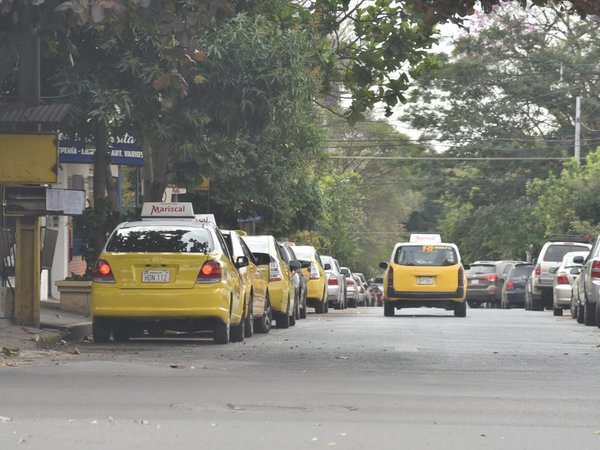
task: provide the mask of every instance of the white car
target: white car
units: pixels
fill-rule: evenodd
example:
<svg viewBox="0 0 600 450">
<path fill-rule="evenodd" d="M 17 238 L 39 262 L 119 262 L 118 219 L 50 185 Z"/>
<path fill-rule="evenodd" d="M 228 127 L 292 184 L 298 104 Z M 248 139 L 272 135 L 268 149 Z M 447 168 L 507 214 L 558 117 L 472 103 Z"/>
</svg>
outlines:
<svg viewBox="0 0 600 450">
<path fill-rule="evenodd" d="M 582 264 L 574 263 L 574 258 L 579 257 L 586 258 L 590 251 L 576 251 L 566 253 L 563 258 L 559 266 L 556 270 L 553 286 L 553 311 L 555 316 L 561 316 L 563 313 L 563 309 L 570 309 L 572 296 L 571 294 L 572 286 L 580 271 Z"/>
</svg>

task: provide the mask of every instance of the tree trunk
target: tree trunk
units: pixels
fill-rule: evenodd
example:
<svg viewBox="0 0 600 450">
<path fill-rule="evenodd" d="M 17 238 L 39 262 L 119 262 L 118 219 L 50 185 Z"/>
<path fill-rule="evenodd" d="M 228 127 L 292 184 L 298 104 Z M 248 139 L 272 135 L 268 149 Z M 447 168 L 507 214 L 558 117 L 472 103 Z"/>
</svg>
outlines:
<svg viewBox="0 0 600 450">
<path fill-rule="evenodd" d="M 158 202 L 163 201 L 163 194 L 168 184 L 169 170 L 168 146 L 162 145 L 147 135 L 143 137 L 144 157 L 144 201 Z"/>
<path fill-rule="evenodd" d="M 109 133 L 105 122 L 99 119 L 96 123 L 95 135 L 96 149 L 94 156 L 94 177 L 93 181 L 94 195 L 94 210 L 97 221 L 94 228 L 94 256 L 97 257 L 100 253 L 105 243 L 106 235 L 106 227 L 108 216 L 107 212 L 115 210 L 116 203 L 111 198 L 107 196 L 109 181 L 109 177 L 112 184 L 112 176 L 110 173 L 110 162 Z"/>
</svg>

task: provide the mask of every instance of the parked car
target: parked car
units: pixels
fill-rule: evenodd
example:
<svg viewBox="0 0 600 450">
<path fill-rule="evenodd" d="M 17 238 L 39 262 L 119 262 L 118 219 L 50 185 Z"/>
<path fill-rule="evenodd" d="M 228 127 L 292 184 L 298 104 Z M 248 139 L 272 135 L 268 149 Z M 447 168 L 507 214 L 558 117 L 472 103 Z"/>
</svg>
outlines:
<svg viewBox="0 0 600 450">
<path fill-rule="evenodd" d="M 563 309 L 571 309 L 572 290 L 572 286 L 580 271 L 583 264 L 574 262 L 574 258 L 579 257 L 586 258 L 590 251 L 581 251 L 579 252 L 570 252 L 566 254 L 556 271 L 553 286 L 553 310 L 554 316 L 562 316 Z"/>
<path fill-rule="evenodd" d="M 277 328 L 286 328 L 295 323 L 295 290 L 293 276 L 293 270 L 299 269 L 302 265 L 297 261 L 291 261 L 288 266 L 283 257 L 282 252 L 277 242 L 273 236 L 269 235 L 242 236 L 242 238 L 253 253 L 266 253 L 270 255 L 269 274 L 269 282 L 268 286 L 270 302 Z"/>
<path fill-rule="evenodd" d="M 321 255 L 320 259 L 326 273 L 327 281 L 327 296 L 328 306 L 332 306 L 336 309 L 346 309 L 346 285 L 345 276 L 341 273 L 341 269 L 338 261 L 330 255 Z"/>
<path fill-rule="evenodd" d="M 350 268 L 342 266 L 340 269 L 342 274 L 345 276 L 346 290 L 346 301 L 348 307 L 356 308 L 357 304 L 358 296 L 358 286 L 356 282 L 353 277 L 353 274 Z"/>
<path fill-rule="evenodd" d="M 596 325 L 600 326 L 600 234 L 596 239 L 586 259 L 580 256 L 574 258 L 574 263 L 583 264 L 576 283 L 582 314 L 583 323 L 589 326 Z"/>
<path fill-rule="evenodd" d="M 308 306 L 313 307 L 317 313 L 322 313 L 326 312 L 328 299 L 327 286 L 327 279 L 325 270 L 321 262 L 320 256 L 315 247 L 302 245 L 294 245 L 293 250 L 300 261 L 309 261 L 308 267 L 303 266 L 303 271 L 304 275 L 307 279 L 307 297 L 306 301 Z"/>
<path fill-rule="evenodd" d="M 227 246 L 234 260 L 242 256 L 247 258 L 249 262 L 247 266 L 243 266 L 238 269 L 242 283 L 243 294 L 245 309 L 245 337 L 251 337 L 255 331 L 262 333 L 267 333 L 271 330 L 272 314 L 268 299 L 268 268 L 270 261 L 269 255 L 265 253 L 259 253 L 253 254 L 242 239 L 238 232 L 231 230 L 221 230 Z"/>
<path fill-rule="evenodd" d="M 551 237 L 543 246 L 537 258 L 533 261 L 535 265 L 534 271 L 527 284 L 525 309 L 536 310 L 540 311 L 546 308 L 552 308 L 553 298 L 553 294 L 554 272 L 561 262 L 565 254 L 569 252 L 580 251 L 589 251 L 592 247 L 588 242 L 589 239 L 585 236 L 577 236 L 568 235 Z"/>
<path fill-rule="evenodd" d="M 579 294 L 581 290 L 579 286 L 582 278 L 578 275 L 571 286 L 571 317 L 577 320 L 580 324 L 584 322 L 584 305 Z M 580 271 L 581 274 L 581 268 Z"/>
<path fill-rule="evenodd" d="M 294 290 L 294 326 L 295 324 L 295 320 L 302 318 L 306 318 L 307 314 L 307 279 L 303 271 L 303 267 L 308 267 L 309 263 L 308 261 L 303 262 L 299 260 L 295 254 L 291 244 L 287 242 L 283 243 L 279 243 L 283 259 L 289 267 L 291 261 L 297 261 L 300 263 L 301 267 L 297 269 L 290 269 L 292 275 Z"/>
<path fill-rule="evenodd" d="M 354 273 L 353 278 L 356 284 L 358 292 L 357 297 L 357 303 L 356 301 L 357 306 L 368 306 L 369 300 L 369 296 L 360 278 L 355 274 Z"/>
<path fill-rule="evenodd" d="M 500 260 L 498 261 L 476 261 L 470 265 L 470 270 L 467 271 L 467 302 L 471 308 L 476 308 L 484 304 L 490 307 L 495 306 L 500 306 L 502 298 L 502 289 L 509 270 L 518 261 L 512 260 Z"/>
<path fill-rule="evenodd" d="M 374 294 L 375 300 L 375 306 L 383 306 L 383 283 L 384 277 L 381 275 L 371 278 L 369 282 L 370 288 Z"/>
<path fill-rule="evenodd" d="M 225 344 L 230 341 L 244 341 L 246 321 L 244 299 L 239 269 L 249 264 L 248 256 L 233 258 L 218 227 L 209 223 L 197 223 L 179 218 L 163 217 L 119 224 L 111 234 L 94 266 L 92 288 L 93 337 L 96 342 L 108 342 L 112 334 L 114 341 L 127 341 L 130 337 L 143 336 L 146 331 L 151 335 L 159 335 L 165 330 L 189 332 L 209 330 L 213 332 L 213 341 L 218 344 Z"/>
<path fill-rule="evenodd" d="M 396 309 L 411 307 L 429 307 L 442 308 L 453 311 L 455 317 L 466 317 L 466 278 L 465 271 L 468 267 L 462 265 L 458 248 L 454 243 L 442 243 L 438 237 L 430 242 L 415 242 L 411 237 L 411 242 L 402 242 L 395 245 L 389 262 L 382 262 L 379 266 L 386 271 L 384 278 L 384 316 L 393 316 Z"/>
<path fill-rule="evenodd" d="M 354 275 L 359 278 L 360 284 L 360 286 L 362 286 L 366 300 L 364 306 L 375 306 L 374 297 L 371 296 L 371 292 L 369 288 L 369 285 L 366 280 L 365 276 L 361 273 L 355 272 Z"/>
<path fill-rule="evenodd" d="M 505 309 L 509 309 L 516 306 L 519 307 L 524 307 L 526 287 L 527 281 L 533 271 L 534 267 L 532 263 L 516 263 L 510 267 L 510 268 L 503 285 L 501 297 L 501 308 Z"/>
</svg>

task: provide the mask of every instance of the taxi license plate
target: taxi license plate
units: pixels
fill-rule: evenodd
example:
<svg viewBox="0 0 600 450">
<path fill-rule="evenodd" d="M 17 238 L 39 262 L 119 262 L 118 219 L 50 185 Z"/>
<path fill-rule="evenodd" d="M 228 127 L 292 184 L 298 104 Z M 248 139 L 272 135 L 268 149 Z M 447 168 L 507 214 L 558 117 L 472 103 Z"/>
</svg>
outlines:
<svg viewBox="0 0 600 450">
<path fill-rule="evenodd" d="M 417 277 L 417 285 L 433 285 L 433 277 Z"/>
<path fill-rule="evenodd" d="M 142 281 L 146 283 L 168 283 L 170 280 L 170 272 L 167 270 L 144 270 L 142 276 Z"/>
<path fill-rule="evenodd" d="M 470 284 L 475 285 L 479 284 L 479 280 L 478 279 L 474 279 L 470 281 Z"/>
</svg>

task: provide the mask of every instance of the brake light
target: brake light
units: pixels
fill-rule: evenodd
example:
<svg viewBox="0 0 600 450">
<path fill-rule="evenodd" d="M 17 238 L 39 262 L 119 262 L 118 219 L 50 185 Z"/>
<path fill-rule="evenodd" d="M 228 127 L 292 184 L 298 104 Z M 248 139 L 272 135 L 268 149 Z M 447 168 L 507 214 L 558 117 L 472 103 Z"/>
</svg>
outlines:
<svg viewBox="0 0 600 450">
<path fill-rule="evenodd" d="M 556 283 L 560 285 L 566 285 L 570 284 L 567 276 L 566 273 L 562 272 L 556 276 Z"/>
<path fill-rule="evenodd" d="M 276 260 L 271 260 L 269 267 L 269 280 L 272 281 L 278 281 L 282 280 L 282 274 L 278 264 Z"/>
<path fill-rule="evenodd" d="M 600 278 L 600 261 L 595 261 L 592 263 L 591 272 L 591 277 L 594 278 Z"/>
<path fill-rule="evenodd" d="M 534 272 L 535 277 L 536 276 L 540 276 L 541 274 L 541 267 L 540 265 L 536 265 Z"/>
<path fill-rule="evenodd" d="M 92 277 L 94 282 L 109 283 L 114 283 L 115 281 L 111 268 L 107 261 L 100 259 L 95 263 L 93 270 Z"/>
<path fill-rule="evenodd" d="M 505 289 L 508 291 L 510 291 L 514 290 L 514 285 L 512 281 L 507 281 L 505 285 Z"/>
<path fill-rule="evenodd" d="M 332 274 L 330 274 L 328 280 L 328 285 L 333 285 L 337 286 L 338 284 L 338 280 L 336 276 Z"/>
<path fill-rule="evenodd" d="M 393 289 L 394 285 L 393 274 L 393 269 L 390 265 L 388 272 L 388 287 L 389 289 Z"/>
<path fill-rule="evenodd" d="M 483 278 L 487 280 L 495 283 L 498 280 L 497 275 L 493 274 L 494 275 L 487 275 L 483 277 Z"/>
<path fill-rule="evenodd" d="M 316 264 L 313 262 L 311 262 L 310 269 L 310 279 L 320 279 L 320 273 L 318 269 Z"/>
<path fill-rule="evenodd" d="M 350 279 L 347 280 L 347 285 L 352 286 L 356 285 L 355 284 L 354 280 Z"/>
<path fill-rule="evenodd" d="M 203 264 L 197 277 L 196 284 L 209 283 L 215 283 L 221 281 L 222 275 L 222 270 L 221 266 L 218 261 L 212 260 L 208 260 Z"/>
</svg>

